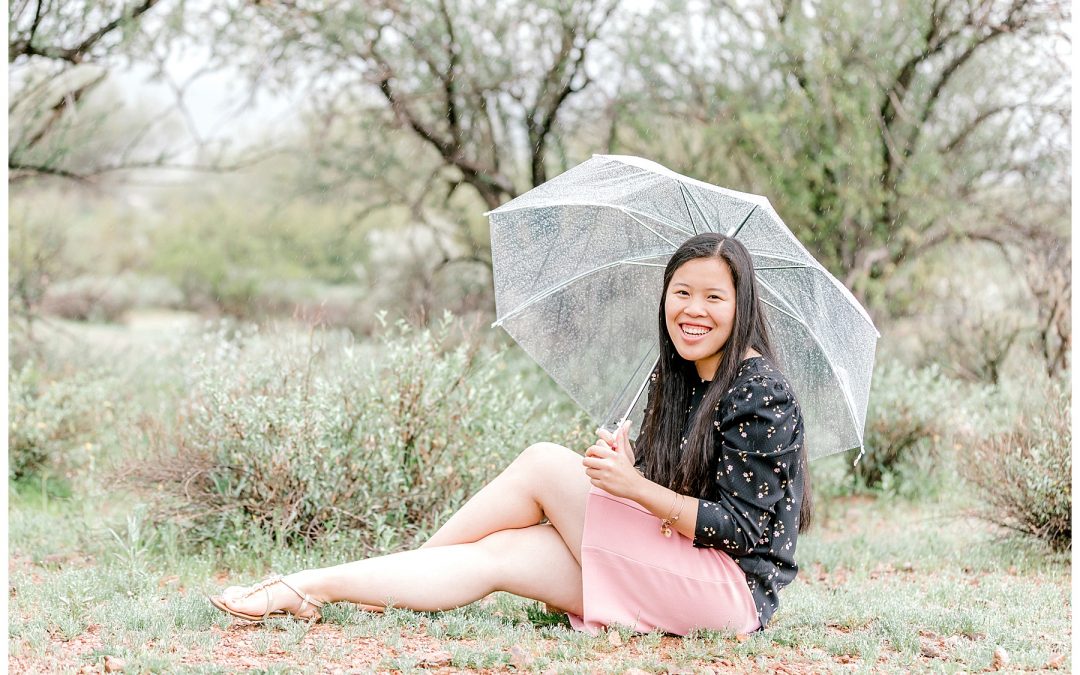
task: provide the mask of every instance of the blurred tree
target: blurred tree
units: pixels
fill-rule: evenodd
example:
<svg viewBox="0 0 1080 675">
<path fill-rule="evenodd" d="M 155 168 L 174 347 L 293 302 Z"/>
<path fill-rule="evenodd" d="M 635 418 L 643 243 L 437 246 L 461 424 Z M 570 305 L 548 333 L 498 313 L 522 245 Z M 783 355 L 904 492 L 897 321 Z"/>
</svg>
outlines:
<svg viewBox="0 0 1080 675">
<path fill-rule="evenodd" d="M 417 222 L 438 230 L 452 229 L 463 250 L 443 252 L 446 264 L 465 259 L 488 264 L 487 236 L 470 228 L 476 217 L 454 217 L 452 198 L 463 185 L 489 209 L 548 179 L 551 168 L 566 169 L 566 157 L 551 158 L 552 147 L 560 154 L 560 137 L 570 101 L 594 82 L 588 66 L 617 5 L 617 0 L 517 2 L 488 3 L 447 0 L 407 2 L 376 0 L 362 3 L 304 2 L 243 3 L 213 16 L 219 26 L 214 40 L 221 62 L 248 64 L 252 80 L 265 87 L 302 85 L 311 105 L 312 130 L 320 166 L 313 176 L 315 189 L 341 189 L 359 182 L 365 197 L 357 222 L 377 209 L 406 204 Z M 431 205 L 443 210 L 443 217 L 431 214 Z M 475 202 L 467 207 L 475 215 Z"/>
<path fill-rule="evenodd" d="M 76 0 L 65 2 L 42 0 L 18 0 L 9 4 L 9 184 L 47 175 L 84 182 L 103 175 L 138 169 L 169 169 L 222 171 L 249 165 L 266 154 L 229 161 L 223 150 L 199 137 L 183 100 L 187 87 L 208 72 L 202 68 L 178 83 L 167 67 L 176 46 L 190 46 L 198 37 L 184 21 L 191 12 L 185 2 L 150 0 Z M 160 103 L 147 95 L 136 110 L 120 117 L 122 94 L 108 76 L 116 69 L 132 73 L 137 66 L 170 88 L 173 98 Z"/>
<path fill-rule="evenodd" d="M 1071 270 L 1072 250 L 1069 236 L 1035 224 L 1015 223 L 1012 240 L 1016 245 L 1003 247 L 1035 301 L 1036 309 L 1035 342 L 1038 353 L 1042 356 L 1047 374 L 1052 377 L 1066 373 L 1070 367 L 1069 358 L 1071 351 Z"/>
<path fill-rule="evenodd" d="M 227 158 L 225 143 L 219 147 L 198 137 L 184 103 L 185 89 L 206 70 L 197 71 L 178 83 L 166 67 L 177 47 L 190 46 L 195 36 L 183 19 L 190 13 L 185 2 L 150 0 L 17 0 L 9 4 L 9 184 L 13 204 L 8 210 L 11 253 L 9 264 L 9 309 L 17 328 L 33 339 L 34 322 L 41 318 L 43 302 L 53 285 L 92 270 L 81 268 L 72 254 L 81 223 L 91 212 L 102 219 L 102 230 L 108 229 L 107 209 L 94 211 L 117 196 L 108 194 L 106 177 L 122 178 L 126 189 L 141 170 L 226 171 L 258 160 L 251 152 L 240 158 Z M 147 91 L 135 105 L 124 105 L 129 96 L 110 75 L 116 71 L 136 71 L 170 87 L 164 100 Z M 111 254 L 95 257 L 95 264 L 104 267 Z M 123 196 L 134 203 L 136 196 L 127 188 Z"/>
<path fill-rule="evenodd" d="M 1069 3 L 1037 0 L 935 0 L 926 3 L 771 0 L 692 2 L 663 2 L 640 22 L 622 54 L 640 76 L 624 84 L 610 134 L 612 150 L 650 155 L 681 172 L 768 195 L 800 239 L 864 299 L 901 263 L 941 244 L 961 238 L 999 237 L 1012 221 L 1024 221 L 1027 198 L 1017 201 L 1011 195 L 1025 192 L 1056 207 L 1042 212 L 1053 228 L 1068 220 L 1068 190 L 1063 184 L 1069 153 L 1069 68 L 1061 52 L 1070 15 Z"/>
<path fill-rule="evenodd" d="M 80 2 L 54 3 L 43 0 L 19 0 L 9 4 L 9 181 L 18 181 L 29 176 L 50 175 L 81 180 L 112 167 L 112 157 L 86 157 L 85 145 L 104 118 L 102 113 L 89 120 L 77 120 L 76 110 L 81 108 L 85 98 L 106 80 L 109 66 L 137 30 L 144 16 L 158 4 L 160 0 L 143 0 L 129 4 L 97 0 Z M 82 150 L 82 161 L 71 161 Z"/>
<path fill-rule="evenodd" d="M 137 34 L 146 16 L 160 0 L 142 0 L 132 3 L 103 0 L 87 0 L 60 3 L 43 0 L 17 0 L 9 4 L 9 143 L 9 186 L 37 177 L 58 177 L 82 182 L 104 173 L 146 162 L 133 160 L 130 152 L 142 145 L 157 119 L 139 126 L 131 125 L 132 118 L 116 116 L 115 96 L 106 108 L 101 101 L 87 103 L 107 80 L 109 67 L 125 58 L 125 50 Z M 36 222 L 32 210 L 11 208 L 8 213 L 11 250 L 9 265 L 9 310 L 15 330 L 34 340 L 34 324 L 48 286 L 70 271 L 64 256 L 68 224 L 64 220 Z M 162 156 L 152 162 L 160 165 Z"/>
</svg>

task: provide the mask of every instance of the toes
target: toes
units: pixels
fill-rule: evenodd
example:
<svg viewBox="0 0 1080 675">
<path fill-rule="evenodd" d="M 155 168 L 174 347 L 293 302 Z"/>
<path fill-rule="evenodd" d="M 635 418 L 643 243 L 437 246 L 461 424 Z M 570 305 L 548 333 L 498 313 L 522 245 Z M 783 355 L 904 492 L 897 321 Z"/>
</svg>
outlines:
<svg viewBox="0 0 1080 675">
<path fill-rule="evenodd" d="M 223 603 L 234 609 L 250 612 L 253 605 L 258 604 L 262 605 L 266 602 L 253 602 L 254 598 L 245 592 L 246 589 L 235 587 L 226 590 L 219 596 Z"/>
<path fill-rule="evenodd" d="M 224 590 L 218 597 L 219 601 L 231 609 L 250 614 L 261 614 L 265 608 L 265 599 L 256 598 L 254 594 L 250 593 L 248 587 L 232 586 Z"/>
</svg>

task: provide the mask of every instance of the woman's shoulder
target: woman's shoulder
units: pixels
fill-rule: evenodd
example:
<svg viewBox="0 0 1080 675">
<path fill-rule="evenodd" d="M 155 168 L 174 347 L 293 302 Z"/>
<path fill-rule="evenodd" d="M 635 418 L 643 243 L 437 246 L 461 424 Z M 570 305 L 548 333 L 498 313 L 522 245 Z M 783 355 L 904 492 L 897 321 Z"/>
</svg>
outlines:
<svg viewBox="0 0 1080 675">
<path fill-rule="evenodd" d="M 770 416 L 780 416 L 789 411 L 799 412 L 794 392 L 783 373 L 767 358 L 758 356 L 746 359 L 742 362 L 731 385 L 717 407 L 718 417 L 722 420 L 726 418 L 741 417 L 748 414 L 760 414 L 765 410 L 769 411 Z"/>
<path fill-rule="evenodd" d="M 717 407 L 717 418 L 713 424 L 725 443 L 745 454 L 772 456 L 796 449 L 801 426 L 801 415 L 795 396 L 782 372 L 765 357 L 755 357 L 744 360 L 726 396 Z"/>
<path fill-rule="evenodd" d="M 746 358 L 741 362 L 731 386 L 727 393 L 732 394 L 736 392 L 738 387 L 745 387 L 749 385 L 766 385 L 788 389 L 789 385 L 787 379 L 779 368 L 766 357 L 758 355 Z"/>
</svg>

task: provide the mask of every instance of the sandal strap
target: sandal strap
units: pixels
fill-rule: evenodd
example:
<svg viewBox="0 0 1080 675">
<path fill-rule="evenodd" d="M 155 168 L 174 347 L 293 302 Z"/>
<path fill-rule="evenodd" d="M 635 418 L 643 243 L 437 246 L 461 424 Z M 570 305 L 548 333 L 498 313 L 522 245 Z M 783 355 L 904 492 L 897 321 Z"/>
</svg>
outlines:
<svg viewBox="0 0 1080 675">
<path fill-rule="evenodd" d="M 321 609 L 325 603 L 318 601 L 309 594 L 305 593 L 302 593 L 290 584 L 285 581 L 283 577 L 279 577 L 278 581 L 288 588 L 299 597 L 303 600 L 298 612 L 302 612 L 309 604 L 317 609 Z"/>
<path fill-rule="evenodd" d="M 266 608 L 262 617 L 262 621 L 265 621 L 271 612 L 271 595 L 269 591 L 269 586 L 272 584 L 268 584 L 262 587 L 262 589 L 266 596 Z"/>
<path fill-rule="evenodd" d="M 325 603 L 317 600 L 307 593 L 302 593 L 286 581 L 282 575 L 274 573 L 269 576 L 248 589 L 244 596 L 247 597 L 261 589 L 266 594 L 266 609 L 261 619 L 265 621 L 271 613 L 271 596 L 269 588 L 275 584 L 280 583 L 297 595 L 303 601 L 295 613 L 300 615 L 309 605 L 321 610 Z"/>
</svg>

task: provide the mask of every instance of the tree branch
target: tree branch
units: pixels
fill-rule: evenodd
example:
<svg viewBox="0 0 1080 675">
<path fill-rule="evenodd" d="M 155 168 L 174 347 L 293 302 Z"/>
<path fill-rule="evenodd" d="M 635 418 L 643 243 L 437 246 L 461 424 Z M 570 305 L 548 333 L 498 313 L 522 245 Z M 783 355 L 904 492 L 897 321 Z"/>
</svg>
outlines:
<svg viewBox="0 0 1080 675">
<path fill-rule="evenodd" d="M 455 80 L 459 69 L 460 47 L 455 36 L 452 21 L 447 8 L 445 0 L 439 0 L 439 8 L 448 38 L 446 49 L 448 60 L 446 71 L 441 77 L 446 100 L 447 117 L 454 146 L 459 150 L 462 146 L 462 140 L 460 122 L 456 103 Z"/>
<path fill-rule="evenodd" d="M 784 39 L 779 42 L 786 58 L 789 72 L 794 78 L 799 88 L 806 96 L 808 101 L 813 104 L 816 97 L 811 89 L 810 84 L 805 72 L 805 59 L 803 55 L 793 53 Z M 791 15 L 791 0 L 780 0 L 776 4 L 776 10 L 777 26 L 782 33 L 788 25 L 788 20 Z"/>
<path fill-rule="evenodd" d="M 536 186 L 546 181 L 546 147 L 547 139 L 554 125 L 560 108 L 571 94 L 583 90 L 592 82 L 588 77 L 578 86 L 574 86 L 574 80 L 583 69 L 584 62 L 590 45 L 616 9 L 618 3 L 613 1 L 603 8 L 595 26 L 588 26 L 588 15 L 592 5 L 584 10 L 585 15 L 581 22 L 569 21 L 563 15 L 560 49 L 551 67 L 545 74 L 537 99 L 526 111 L 526 122 L 530 143 L 532 184 Z M 581 45 L 577 44 L 577 38 L 583 34 Z M 578 54 L 570 58 L 576 48 Z"/>
<path fill-rule="evenodd" d="M 1024 25 L 1025 20 L 1014 21 L 1016 13 L 1026 4 L 1026 0 L 1022 0 L 1013 3 L 1008 16 L 1004 22 L 996 26 L 992 26 L 988 32 L 972 41 L 964 50 L 947 64 L 932 86 L 919 116 L 917 123 L 913 125 L 911 133 L 903 149 L 904 157 L 910 157 L 915 147 L 928 119 L 937 103 L 943 90 L 955 73 L 974 56 L 977 51 L 999 36 L 1010 33 Z"/>
<path fill-rule="evenodd" d="M 280 150 L 272 150 L 252 157 L 228 164 L 171 164 L 155 161 L 127 162 L 96 167 L 91 170 L 82 172 L 51 165 L 9 159 L 9 172 L 22 172 L 22 175 L 11 177 L 9 183 L 13 183 L 38 175 L 62 177 L 85 183 L 91 183 L 93 179 L 107 174 L 139 169 L 149 169 L 171 171 L 189 171 L 209 173 L 226 173 L 238 171 L 255 165 L 278 153 Z"/>
<path fill-rule="evenodd" d="M 971 134 L 980 126 L 991 118 L 1002 112 L 1011 112 L 1026 107 L 1025 103 L 994 106 L 981 112 L 973 119 L 965 125 L 961 129 L 954 137 L 938 149 L 941 154 L 949 154 L 964 143 Z"/>
<path fill-rule="evenodd" d="M 51 46 L 38 47 L 33 44 L 33 37 L 35 36 L 40 17 L 36 15 L 29 35 L 25 38 L 9 42 L 9 64 L 21 56 L 38 56 L 67 62 L 76 65 L 81 64 L 90 50 L 107 35 L 116 29 L 125 21 L 134 20 L 154 7 L 161 0 L 144 0 L 139 4 L 124 9 L 120 15 L 99 28 L 84 39 L 75 47 L 67 48 Z M 42 8 L 39 2 L 38 11 Z"/>
<path fill-rule="evenodd" d="M 49 117 L 38 131 L 23 145 L 23 149 L 29 149 L 37 145 L 48 132 L 52 130 L 57 121 L 61 118 L 65 110 L 72 109 L 77 105 L 88 92 L 95 88 L 106 79 L 108 72 L 103 72 L 89 82 L 71 91 L 64 93 L 57 102 L 50 109 Z"/>
</svg>

